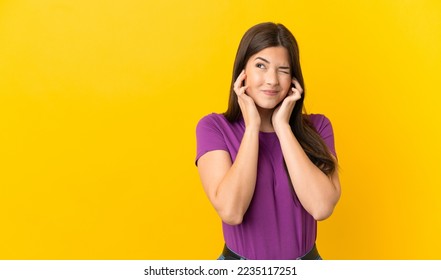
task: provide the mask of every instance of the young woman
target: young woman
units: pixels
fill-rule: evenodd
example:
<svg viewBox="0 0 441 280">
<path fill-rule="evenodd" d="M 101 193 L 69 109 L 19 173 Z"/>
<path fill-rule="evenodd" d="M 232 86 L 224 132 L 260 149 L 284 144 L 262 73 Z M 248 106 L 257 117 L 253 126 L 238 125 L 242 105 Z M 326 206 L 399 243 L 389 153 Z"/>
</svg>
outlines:
<svg viewBox="0 0 441 280">
<path fill-rule="evenodd" d="M 196 162 L 203 187 L 210 201 L 222 220 L 225 245 L 220 259 L 321 259 L 315 246 L 317 221 L 330 217 L 340 196 L 340 185 L 336 165 L 336 157 L 332 127 L 329 120 L 323 115 L 315 114 L 307 115 L 302 113 L 305 95 L 297 42 L 289 30 L 281 24 L 262 23 L 248 29 L 241 41 L 235 58 L 228 110 L 223 114 L 210 114 L 201 119 L 197 126 L 197 153 Z"/>
</svg>

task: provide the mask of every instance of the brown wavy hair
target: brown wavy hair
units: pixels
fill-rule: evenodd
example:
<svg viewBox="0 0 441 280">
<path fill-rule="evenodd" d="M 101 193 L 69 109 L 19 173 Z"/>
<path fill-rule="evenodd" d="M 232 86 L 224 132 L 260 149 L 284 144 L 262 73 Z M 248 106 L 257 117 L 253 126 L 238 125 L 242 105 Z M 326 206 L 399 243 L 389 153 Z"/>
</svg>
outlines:
<svg viewBox="0 0 441 280">
<path fill-rule="evenodd" d="M 292 33 L 283 25 L 270 22 L 258 24 L 252 27 L 246 32 L 242 38 L 237 51 L 233 69 L 233 75 L 230 90 L 228 109 L 223 115 L 231 122 L 238 121 L 242 114 L 238 102 L 237 96 L 233 89 L 234 83 L 241 72 L 245 67 L 247 62 L 251 56 L 266 48 L 281 46 L 288 50 L 290 61 L 291 76 L 297 79 L 304 91 L 299 100 L 297 100 L 289 121 L 292 131 L 310 160 L 326 174 L 330 175 L 336 170 L 336 164 L 332 157 L 328 148 L 309 120 L 308 115 L 301 113 L 305 110 L 303 105 L 306 92 L 299 59 L 299 50 L 297 42 Z"/>
</svg>

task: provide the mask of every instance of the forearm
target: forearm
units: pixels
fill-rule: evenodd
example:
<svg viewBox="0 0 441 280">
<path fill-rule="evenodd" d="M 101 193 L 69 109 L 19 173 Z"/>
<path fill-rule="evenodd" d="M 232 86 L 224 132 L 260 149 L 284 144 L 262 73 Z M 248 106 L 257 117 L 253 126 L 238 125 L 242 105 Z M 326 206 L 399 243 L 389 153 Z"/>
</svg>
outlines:
<svg viewBox="0 0 441 280">
<path fill-rule="evenodd" d="M 330 216 L 340 196 L 340 190 L 334 184 L 330 177 L 323 172 L 315 165 L 310 160 L 293 134 L 289 124 L 285 124 L 276 131 L 279 139 L 286 164 L 294 189 L 303 207 L 317 220 L 322 220 Z"/>
<path fill-rule="evenodd" d="M 257 170 L 259 137 L 259 130 L 257 129 L 247 128 L 245 132 L 239 148 L 238 153 L 234 162 L 220 183 L 216 191 L 215 197 L 218 213 L 224 221 L 230 224 L 240 224 L 253 196 L 256 182 Z"/>
</svg>

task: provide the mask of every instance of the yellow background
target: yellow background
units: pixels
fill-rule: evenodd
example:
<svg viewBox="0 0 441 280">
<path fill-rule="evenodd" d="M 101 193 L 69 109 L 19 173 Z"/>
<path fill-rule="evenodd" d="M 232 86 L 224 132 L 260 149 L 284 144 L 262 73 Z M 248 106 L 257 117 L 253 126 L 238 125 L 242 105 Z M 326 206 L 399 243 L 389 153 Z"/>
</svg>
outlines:
<svg viewBox="0 0 441 280">
<path fill-rule="evenodd" d="M 306 106 L 309 113 L 323 113 L 332 120 L 341 168 L 342 198 L 331 219 L 319 223 L 318 246 L 323 257 L 329 259 L 439 259 L 441 250 L 441 226 L 440 131 L 441 89 L 439 78 L 441 71 L 441 3 L 436 0 L 342 1 L 132 1 L 2 0 L 0 4 L 0 259 L 216 259 L 223 245 L 220 222 L 203 192 L 194 162 L 195 150 L 195 127 L 198 120 L 209 112 L 225 112 L 234 57 L 240 38 L 249 27 L 264 20 L 284 23 L 296 36 L 299 42 L 307 92 Z"/>
</svg>

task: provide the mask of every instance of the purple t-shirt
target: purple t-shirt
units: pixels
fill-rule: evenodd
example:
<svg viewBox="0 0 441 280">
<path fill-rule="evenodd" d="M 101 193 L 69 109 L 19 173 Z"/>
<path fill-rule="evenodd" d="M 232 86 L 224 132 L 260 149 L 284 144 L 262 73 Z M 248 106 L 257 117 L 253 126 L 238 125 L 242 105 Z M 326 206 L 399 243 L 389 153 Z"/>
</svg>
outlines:
<svg viewBox="0 0 441 280">
<path fill-rule="evenodd" d="M 316 240 L 317 224 L 313 217 L 304 209 L 294 191 L 284 164 L 282 150 L 275 132 L 259 132 L 259 148 L 256 185 L 253 197 L 240 225 L 229 225 L 223 222 L 223 233 L 226 245 L 233 251 L 248 259 L 295 259 L 307 253 L 313 246 Z M 203 117 L 199 122 L 196 129 L 197 139 L 197 152 L 196 161 L 207 152 L 215 150 L 226 150 L 234 163 L 245 129 L 245 125 L 242 117 L 238 122 L 231 123 L 221 114 L 213 114 Z M 327 145 L 331 152 L 335 157 L 334 138 L 331 123 L 324 115 L 313 114 L 309 116 L 312 123 Z"/>
</svg>

